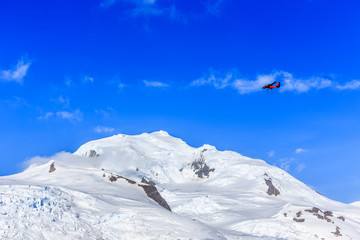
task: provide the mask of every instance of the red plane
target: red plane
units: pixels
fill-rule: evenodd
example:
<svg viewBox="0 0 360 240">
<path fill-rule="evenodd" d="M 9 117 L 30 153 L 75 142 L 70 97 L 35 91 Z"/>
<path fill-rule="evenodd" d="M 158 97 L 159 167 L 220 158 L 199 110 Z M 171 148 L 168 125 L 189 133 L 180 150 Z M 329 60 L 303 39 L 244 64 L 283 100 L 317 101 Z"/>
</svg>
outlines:
<svg viewBox="0 0 360 240">
<path fill-rule="evenodd" d="M 276 86 L 272 86 L 276 83 L 276 81 L 270 84 L 266 84 L 268 85 L 263 86 L 263 89 L 267 89 L 268 90 L 276 88 L 280 88 L 280 82 L 278 82 Z"/>
</svg>

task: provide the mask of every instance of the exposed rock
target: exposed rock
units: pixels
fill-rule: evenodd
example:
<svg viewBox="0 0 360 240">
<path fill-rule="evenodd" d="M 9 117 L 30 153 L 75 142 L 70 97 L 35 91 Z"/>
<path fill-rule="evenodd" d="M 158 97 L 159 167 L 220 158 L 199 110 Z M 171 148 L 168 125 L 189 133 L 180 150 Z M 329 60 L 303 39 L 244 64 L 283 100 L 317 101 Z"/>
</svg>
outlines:
<svg viewBox="0 0 360 240">
<path fill-rule="evenodd" d="M 130 179 L 126 178 L 122 176 L 118 176 L 118 178 L 126 179 L 125 180 L 129 183 L 131 184 L 135 184 L 137 182 Z"/>
<path fill-rule="evenodd" d="M 97 157 L 100 155 L 98 154 L 97 153 L 95 150 L 90 150 L 90 151 L 85 153 L 85 156 L 92 157 Z"/>
<path fill-rule="evenodd" d="M 302 214 L 301 210 L 300 212 L 299 210 L 296 214 L 296 219 L 294 216 L 293 220 L 296 222 L 303 222 L 306 220 L 304 218 L 300 218 Z"/>
<path fill-rule="evenodd" d="M 339 230 L 341 229 L 337 226 L 336 227 L 336 231 L 335 232 L 331 232 L 337 237 L 343 236 L 342 235 Z"/>
<path fill-rule="evenodd" d="M 311 209 L 307 209 L 304 211 L 308 212 L 313 213 L 318 213 L 319 211 L 322 212 L 319 208 L 314 207 Z"/>
<path fill-rule="evenodd" d="M 317 193 L 322 196 L 324 196 L 324 195 L 317 191 L 314 191 Z"/>
<path fill-rule="evenodd" d="M 114 176 L 115 175 L 111 175 L 109 178 L 109 179 L 111 182 L 118 181 L 116 180 L 120 178 L 126 180 L 127 182 L 131 184 L 135 184 L 136 182 L 132 180 L 122 176 L 118 175 Z M 106 174 L 102 175 L 105 176 L 105 175 Z"/>
<path fill-rule="evenodd" d="M 54 172 L 56 169 L 53 161 L 50 166 L 49 173 Z"/>
<path fill-rule="evenodd" d="M 276 196 L 280 194 L 280 191 L 276 188 L 275 187 L 272 182 L 271 178 L 269 179 L 264 179 L 266 183 L 266 184 L 269 188 L 268 189 L 267 194 L 271 196 L 271 195 L 275 195 Z"/>
<path fill-rule="evenodd" d="M 345 221 L 345 218 L 342 216 L 341 216 L 337 217 L 337 218 L 343 221 Z"/>
<path fill-rule="evenodd" d="M 180 169 L 180 171 L 183 171 L 185 167 L 186 168 L 191 168 L 193 171 L 198 177 L 199 178 L 208 178 L 210 173 L 210 172 L 214 172 L 215 170 L 214 168 L 210 168 L 205 162 L 205 159 L 202 153 L 200 153 L 200 157 L 195 159 L 194 161 L 186 165 L 184 168 Z M 204 152 L 205 148 L 202 152 Z"/>
<path fill-rule="evenodd" d="M 155 183 L 151 181 L 148 181 L 144 178 L 143 177 L 141 182 L 145 184 L 137 184 L 143 188 L 148 197 L 154 200 L 161 206 L 170 211 L 171 211 L 170 207 L 169 206 L 165 200 L 160 194 L 155 186 Z"/>
<path fill-rule="evenodd" d="M 109 177 L 109 180 L 112 182 L 117 181 L 117 177 L 116 177 L 112 175 Z"/>
<path fill-rule="evenodd" d="M 209 177 L 209 173 L 215 171 L 215 169 L 214 168 L 210 169 L 205 162 L 205 158 L 204 158 L 203 154 L 200 154 L 200 157 L 198 158 L 193 162 L 192 162 L 191 166 L 193 169 L 196 175 L 198 175 L 199 178 Z"/>
<path fill-rule="evenodd" d="M 172 211 L 171 210 L 165 199 L 162 197 L 155 186 L 156 184 L 152 181 L 150 180 L 148 181 L 144 178 L 143 177 L 141 182 L 144 184 L 138 184 L 138 186 L 142 187 L 149 198 L 153 199 L 155 201 L 161 206 L 165 208 L 170 211 Z M 118 175 L 113 175 L 109 176 L 109 181 L 113 182 L 117 181 L 119 178 L 122 179 L 126 180 L 128 183 L 132 184 L 136 184 L 136 181 L 134 181 L 125 177 Z"/>
<path fill-rule="evenodd" d="M 325 217 L 330 216 L 332 217 L 333 216 L 333 212 L 331 211 L 325 211 L 324 214 Z"/>
<path fill-rule="evenodd" d="M 306 220 L 302 218 L 294 218 L 292 219 L 296 222 L 303 222 Z"/>
<path fill-rule="evenodd" d="M 304 211 L 308 212 L 313 213 L 313 215 L 317 217 L 319 219 L 324 220 L 328 222 L 332 222 L 333 223 L 331 219 L 327 217 L 333 217 L 333 212 L 331 211 L 323 211 L 318 208 L 314 207 L 311 209 L 307 209 Z"/>
</svg>

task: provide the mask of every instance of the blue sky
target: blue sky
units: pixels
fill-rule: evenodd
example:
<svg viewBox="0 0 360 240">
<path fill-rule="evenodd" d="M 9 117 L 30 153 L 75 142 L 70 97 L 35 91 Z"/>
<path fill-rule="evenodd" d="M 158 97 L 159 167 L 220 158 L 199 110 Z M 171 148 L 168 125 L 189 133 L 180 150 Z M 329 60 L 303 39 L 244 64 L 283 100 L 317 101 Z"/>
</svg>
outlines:
<svg viewBox="0 0 360 240">
<path fill-rule="evenodd" d="M 1 176 L 22 171 L 22 162 L 36 155 L 47 156 L 60 151 L 74 151 L 85 142 L 119 133 L 130 134 L 164 130 L 196 147 L 205 143 L 213 145 L 222 150 L 233 150 L 250 157 L 263 159 L 269 163 L 280 167 L 326 196 L 342 202 L 360 201 L 360 154 L 358 150 L 360 146 L 360 21 L 358 1 L 312 0 L 279 1 L 255 0 L 242 1 L 220 0 L 177 1 L 173 0 L 120 0 L 36 1 L 6 0 L 0 2 L 0 126 Z M 282 88 L 271 91 L 263 91 L 260 86 L 273 81 L 281 81 Z"/>
</svg>

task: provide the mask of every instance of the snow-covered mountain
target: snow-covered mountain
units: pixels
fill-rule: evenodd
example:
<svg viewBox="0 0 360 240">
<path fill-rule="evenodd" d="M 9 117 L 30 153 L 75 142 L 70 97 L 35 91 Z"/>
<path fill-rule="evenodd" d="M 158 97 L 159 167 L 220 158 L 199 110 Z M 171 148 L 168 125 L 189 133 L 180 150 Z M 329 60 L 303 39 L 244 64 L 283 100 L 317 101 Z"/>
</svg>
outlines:
<svg viewBox="0 0 360 240">
<path fill-rule="evenodd" d="M 60 153 L 50 158 L 35 158 L 28 169 L 21 173 L 0 178 L 0 239 L 194 239 L 360 239 L 360 207 L 356 204 L 345 204 L 331 200 L 319 194 L 281 169 L 270 165 L 261 160 L 252 159 L 231 151 L 218 151 L 214 146 L 206 145 L 199 148 L 190 147 L 180 139 L 171 136 L 163 131 L 132 136 L 118 135 L 86 143 L 74 153 Z"/>
</svg>

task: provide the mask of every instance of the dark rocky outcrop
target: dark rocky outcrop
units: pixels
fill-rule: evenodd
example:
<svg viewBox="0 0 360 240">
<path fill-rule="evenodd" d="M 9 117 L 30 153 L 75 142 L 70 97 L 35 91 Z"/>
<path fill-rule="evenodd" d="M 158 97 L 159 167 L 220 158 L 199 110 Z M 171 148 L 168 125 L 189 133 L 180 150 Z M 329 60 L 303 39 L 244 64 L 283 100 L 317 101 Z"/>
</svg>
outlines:
<svg viewBox="0 0 360 240">
<path fill-rule="evenodd" d="M 110 177 L 109 175 L 109 179 L 111 182 L 118 181 L 116 180 L 120 178 L 126 180 L 128 183 L 135 184 L 136 182 L 132 180 L 122 176 L 118 175 L 111 175 Z"/>
<path fill-rule="evenodd" d="M 198 177 L 199 178 L 208 178 L 210 173 L 210 172 L 214 172 L 216 170 L 213 168 L 211 168 L 205 163 L 205 159 L 202 153 L 200 153 L 200 157 L 195 159 L 195 160 L 187 165 L 187 166 L 191 168 Z M 205 152 L 206 151 L 205 149 L 201 152 Z M 179 170 L 182 171 L 183 169 Z"/>
<path fill-rule="evenodd" d="M 275 195 L 276 196 L 280 194 L 280 192 L 273 184 L 271 178 L 269 179 L 264 179 L 266 183 L 266 184 L 268 187 L 267 194 L 271 196 L 271 195 Z"/>
<path fill-rule="evenodd" d="M 300 212 L 299 210 L 296 214 L 296 219 L 294 216 L 293 220 L 296 222 L 303 222 L 306 220 L 304 218 L 300 218 L 302 214 L 301 210 Z"/>
<path fill-rule="evenodd" d="M 109 177 L 109 180 L 112 182 L 117 181 L 117 177 L 116 177 L 112 175 Z"/>
<path fill-rule="evenodd" d="M 155 183 L 151 181 L 148 181 L 144 178 L 143 177 L 141 182 L 144 184 L 138 184 L 139 186 L 143 188 L 148 197 L 152 199 L 158 203 L 161 206 L 170 211 L 171 211 L 170 207 L 169 206 L 165 200 L 160 194 L 155 186 Z"/>
<path fill-rule="evenodd" d="M 268 187 L 267 194 L 271 196 L 271 195 L 275 195 L 276 196 L 280 194 L 280 191 L 273 185 L 272 180 L 267 173 L 264 173 L 265 179 L 264 177 L 265 182 Z"/>
<path fill-rule="evenodd" d="M 341 216 L 337 217 L 337 218 L 343 221 L 345 221 L 345 218 L 342 216 Z"/>
<path fill-rule="evenodd" d="M 94 150 L 90 150 L 90 151 L 85 153 L 85 156 L 92 157 L 99 157 L 99 153 L 98 155 L 97 152 Z"/>
<path fill-rule="evenodd" d="M 123 177 L 124 176 L 119 176 L 119 178 L 121 178 L 125 180 L 129 183 L 132 184 L 136 184 L 136 182 L 130 179 Z"/>
<path fill-rule="evenodd" d="M 307 209 L 304 211 L 308 212 L 313 213 L 313 215 L 320 219 L 324 220 L 328 222 L 332 222 L 333 221 L 329 218 L 327 217 L 333 217 L 333 212 L 329 211 L 323 211 L 318 208 L 314 207 L 311 209 Z"/>
<path fill-rule="evenodd" d="M 337 226 L 336 227 L 336 231 L 335 232 L 331 232 L 337 237 L 343 236 L 342 235 L 339 230 L 341 229 Z"/>
<path fill-rule="evenodd" d="M 152 199 L 156 202 L 161 206 L 170 211 L 171 211 L 171 209 L 164 198 L 162 197 L 155 186 L 156 185 L 153 181 L 149 180 L 149 181 L 144 178 L 143 177 L 141 183 L 137 184 L 139 187 L 143 188 L 143 189 L 148 197 Z M 136 184 L 136 181 L 134 181 L 125 177 L 119 175 L 115 175 L 111 173 L 108 178 L 109 178 L 109 181 L 114 182 L 118 180 L 119 179 L 123 179 L 127 181 L 128 183 L 132 184 Z M 103 177 L 105 177 L 106 176 L 104 172 Z"/>
<path fill-rule="evenodd" d="M 54 172 L 56 169 L 53 161 L 50 166 L 49 173 Z"/>
<path fill-rule="evenodd" d="M 311 209 L 307 209 L 304 211 L 312 213 L 316 213 L 323 212 L 318 208 L 314 207 Z"/>
<path fill-rule="evenodd" d="M 306 219 L 300 218 L 295 218 L 294 216 L 293 220 L 296 222 L 304 222 L 305 220 Z"/>
</svg>

